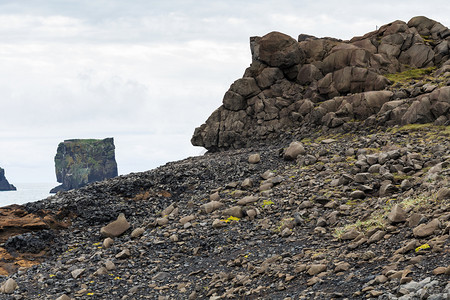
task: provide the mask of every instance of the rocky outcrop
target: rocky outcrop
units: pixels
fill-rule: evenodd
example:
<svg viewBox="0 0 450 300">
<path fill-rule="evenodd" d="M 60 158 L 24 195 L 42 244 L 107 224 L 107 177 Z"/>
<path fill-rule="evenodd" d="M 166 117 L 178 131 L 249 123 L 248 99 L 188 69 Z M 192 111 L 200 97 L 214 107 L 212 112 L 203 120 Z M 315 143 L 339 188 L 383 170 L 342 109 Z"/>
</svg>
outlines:
<svg viewBox="0 0 450 300">
<path fill-rule="evenodd" d="M 262 37 L 250 37 L 252 62 L 242 78 L 235 81 L 224 95 L 222 106 L 212 113 L 205 123 L 196 129 L 191 141 L 193 145 L 204 147 L 211 150 L 247 147 L 272 140 L 302 127 L 321 126 L 326 130 L 346 131 L 362 122 L 366 126 L 437 122 L 440 126 L 450 122 L 450 51 L 450 30 L 441 24 L 425 17 L 414 17 L 409 22 L 395 21 L 361 37 L 355 37 L 349 41 L 300 35 L 298 41 L 282 33 L 272 32 Z M 428 81 L 412 81 L 403 86 L 384 75 L 425 68 L 431 72 Z"/>
<path fill-rule="evenodd" d="M 8 182 L 8 181 L 5 177 L 5 173 L 4 169 L 0 167 L 0 191 L 5 191 L 16 190 L 16 187 Z"/>
<path fill-rule="evenodd" d="M 63 184 L 49 191 L 52 193 L 62 190 L 67 190 L 79 188 L 89 183 L 114 177 L 118 175 L 117 165 L 115 159 L 115 148 L 113 138 L 107 138 L 102 140 L 88 139 L 80 139 L 66 140 L 59 144 L 55 158 L 55 166 L 57 181 Z"/>
</svg>

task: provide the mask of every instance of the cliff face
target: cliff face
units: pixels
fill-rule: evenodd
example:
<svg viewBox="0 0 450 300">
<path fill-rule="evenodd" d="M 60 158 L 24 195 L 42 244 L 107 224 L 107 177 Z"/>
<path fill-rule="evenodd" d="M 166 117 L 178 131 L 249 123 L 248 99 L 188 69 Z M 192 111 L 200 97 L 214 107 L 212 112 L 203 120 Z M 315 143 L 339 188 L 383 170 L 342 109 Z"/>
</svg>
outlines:
<svg viewBox="0 0 450 300">
<path fill-rule="evenodd" d="M 117 166 L 115 159 L 115 148 L 113 138 L 107 138 L 102 140 L 88 139 L 82 139 L 66 140 L 58 145 L 57 153 L 55 157 L 55 168 L 57 180 L 61 185 L 51 190 L 52 193 L 62 190 L 66 190 L 75 189 L 84 186 L 89 183 L 114 177 L 118 175 Z"/>
<path fill-rule="evenodd" d="M 441 24 L 425 17 L 414 17 L 408 23 L 396 21 L 383 26 L 378 30 L 346 41 L 329 38 L 317 38 L 301 34 L 297 40 L 278 32 L 272 32 L 262 37 L 249 38 L 253 61 L 242 78 L 235 81 L 224 95 L 223 104 L 195 131 L 191 141 L 194 146 L 202 146 L 210 150 L 247 147 L 272 140 L 299 130 L 303 127 L 305 131 L 313 127 L 322 127 L 326 131 L 331 130 L 343 132 L 359 126 L 390 126 L 398 124 L 424 123 L 435 122 L 439 125 L 447 124 L 450 119 L 450 62 L 449 58 L 450 30 Z"/>
<path fill-rule="evenodd" d="M 0 191 L 3 191 L 16 190 L 16 187 L 8 182 L 8 181 L 5 177 L 5 171 L 0 166 Z"/>
</svg>

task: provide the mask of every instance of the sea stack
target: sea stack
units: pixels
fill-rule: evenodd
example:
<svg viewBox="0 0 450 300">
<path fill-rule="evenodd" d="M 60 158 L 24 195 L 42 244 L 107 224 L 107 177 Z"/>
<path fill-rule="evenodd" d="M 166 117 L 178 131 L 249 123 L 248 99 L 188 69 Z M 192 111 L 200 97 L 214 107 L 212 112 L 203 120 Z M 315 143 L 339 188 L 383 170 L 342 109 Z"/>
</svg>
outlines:
<svg viewBox="0 0 450 300">
<path fill-rule="evenodd" d="M 79 188 L 84 186 L 90 183 L 118 176 L 117 164 L 115 158 L 115 148 L 113 138 L 106 138 L 102 140 L 94 139 L 76 139 L 66 140 L 58 145 L 57 153 L 55 157 L 55 169 L 57 180 L 61 185 L 54 188 L 50 191 L 52 193 Z"/>
<path fill-rule="evenodd" d="M 16 187 L 8 182 L 8 181 L 5 177 L 5 173 L 4 169 L 0 167 L 0 191 L 7 191 L 16 190 Z"/>
</svg>

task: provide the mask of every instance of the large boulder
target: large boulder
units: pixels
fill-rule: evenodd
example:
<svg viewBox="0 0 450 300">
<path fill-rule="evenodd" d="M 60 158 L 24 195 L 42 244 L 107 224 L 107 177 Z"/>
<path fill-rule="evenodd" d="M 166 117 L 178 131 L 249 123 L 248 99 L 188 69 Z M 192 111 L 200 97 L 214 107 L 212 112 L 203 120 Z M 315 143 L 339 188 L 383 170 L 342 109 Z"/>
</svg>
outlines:
<svg viewBox="0 0 450 300">
<path fill-rule="evenodd" d="M 288 68 L 294 65 L 304 62 L 304 54 L 299 46 L 297 41 L 291 37 L 285 34 L 278 32 L 272 32 L 262 37 L 259 41 L 259 60 L 272 67 L 278 67 L 284 69 Z"/>
<path fill-rule="evenodd" d="M 0 167 L 0 191 L 5 191 L 16 190 L 16 187 L 8 182 L 8 181 L 5 177 L 5 173 L 4 169 Z"/>
<path fill-rule="evenodd" d="M 115 160 L 115 148 L 113 138 L 107 138 L 102 140 L 90 139 L 80 139 L 66 140 L 58 145 L 57 153 L 55 157 L 55 168 L 57 180 L 61 185 L 51 190 L 52 193 L 63 190 L 69 190 L 83 187 L 89 183 L 114 177 L 118 175 L 117 164 Z"/>
</svg>

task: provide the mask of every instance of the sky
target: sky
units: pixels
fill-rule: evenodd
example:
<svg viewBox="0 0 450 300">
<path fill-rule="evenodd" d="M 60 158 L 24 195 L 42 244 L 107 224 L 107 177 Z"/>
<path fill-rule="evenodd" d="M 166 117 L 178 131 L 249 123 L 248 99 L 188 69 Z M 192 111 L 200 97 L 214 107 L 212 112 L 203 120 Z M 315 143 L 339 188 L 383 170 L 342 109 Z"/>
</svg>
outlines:
<svg viewBox="0 0 450 300">
<path fill-rule="evenodd" d="M 449 5 L 447 1 L 327 1 L 266 1 L 138 0 L 0 0 L 0 166 L 6 170 L 6 176 L 10 183 L 25 182 L 55 182 L 54 158 L 58 144 L 66 139 L 114 137 L 119 174 L 144 171 L 155 168 L 168 162 L 202 154 L 206 150 L 189 144 L 192 134 L 222 102 L 223 96 L 233 81 L 241 77 L 251 62 L 249 36 L 262 36 L 272 31 L 279 31 L 296 38 L 302 33 L 346 39 L 364 34 L 394 20 L 407 21 L 416 15 L 424 15 L 449 27 L 450 23 Z"/>
</svg>

